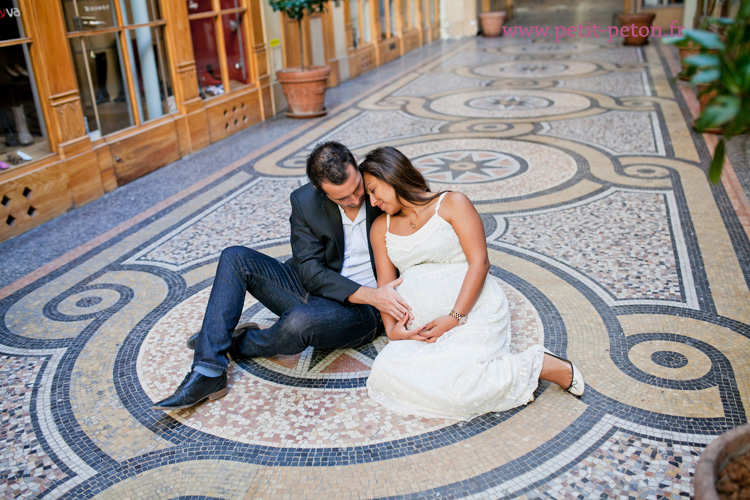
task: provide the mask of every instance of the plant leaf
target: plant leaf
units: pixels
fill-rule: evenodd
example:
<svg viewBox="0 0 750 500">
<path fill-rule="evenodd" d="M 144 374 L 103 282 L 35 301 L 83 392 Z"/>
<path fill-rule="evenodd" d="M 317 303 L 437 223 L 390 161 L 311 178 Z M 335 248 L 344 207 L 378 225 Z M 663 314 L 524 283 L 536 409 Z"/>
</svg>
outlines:
<svg viewBox="0 0 750 500">
<path fill-rule="evenodd" d="M 714 156 L 709 167 L 708 176 L 710 181 L 715 184 L 719 182 L 722 172 L 725 155 L 725 142 L 723 137 L 718 143 L 716 148 L 714 152 Z"/>
<path fill-rule="evenodd" d="M 697 130 L 702 131 L 708 128 L 716 128 L 734 119 L 740 109 L 740 102 L 739 98 L 732 96 L 718 96 L 711 100 L 710 103 L 701 114 L 695 125 Z"/>
<path fill-rule="evenodd" d="M 699 72 L 692 77 L 690 81 L 693 84 L 705 84 L 713 82 L 719 79 L 720 75 L 720 71 L 714 68 L 712 69 L 704 70 Z"/>
<path fill-rule="evenodd" d="M 734 19 L 726 17 L 709 17 L 705 19 L 710 23 L 722 25 L 730 25 L 735 23 Z"/>
<path fill-rule="evenodd" d="M 666 37 L 662 38 L 662 43 L 667 44 L 674 44 L 679 47 L 679 46 L 684 45 L 687 43 L 688 39 L 684 36 L 677 36 L 673 37 Z"/>
<path fill-rule="evenodd" d="M 724 44 L 716 33 L 703 30 L 689 29 L 684 31 L 684 35 L 697 43 L 703 47 L 709 49 L 718 49 L 720 50 L 725 48 Z"/>
<path fill-rule="evenodd" d="M 749 95 L 750 91 L 750 56 L 743 58 L 738 58 L 736 62 L 738 70 L 738 74 L 740 78 L 742 91 Z"/>
<path fill-rule="evenodd" d="M 715 54 L 695 54 L 689 56 L 684 59 L 685 64 L 702 68 L 712 68 L 720 66 L 720 58 Z"/>
<path fill-rule="evenodd" d="M 737 15 L 737 19 L 743 19 L 747 20 L 750 16 L 750 1 L 741 1 L 739 10 Z"/>
</svg>

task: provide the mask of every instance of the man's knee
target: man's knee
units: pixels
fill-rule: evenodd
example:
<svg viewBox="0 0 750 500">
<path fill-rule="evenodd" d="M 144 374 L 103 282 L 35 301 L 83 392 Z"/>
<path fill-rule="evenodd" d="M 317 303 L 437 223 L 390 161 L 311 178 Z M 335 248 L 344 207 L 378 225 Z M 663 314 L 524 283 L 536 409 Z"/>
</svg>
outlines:
<svg viewBox="0 0 750 500">
<path fill-rule="evenodd" d="M 286 338 L 291 339 L 297 338 L 304 340 L 305 334 L 311 330 L 315 318 L 309 314 L 306 307 L 293 307 L 284 313 L 278 320 L 278 325 L 282 333 Z"/>
<path fill-rule="evenodd" d="M 232 246 L 226 248 L 221 252 L 218 266 L 227 269 L 233 269 L 245 272 L 252 272 L 261 265 L 265 256 L 256 250 L 241 246 Z"/>
<path fill-rule="evenodd" d="M 244 260 L 251 256 L 258 251 L 246 247 L 240 246 L 231 246 L 223 249 L 220 255 L 220 261 L 233 261 Z"/>
</svg>

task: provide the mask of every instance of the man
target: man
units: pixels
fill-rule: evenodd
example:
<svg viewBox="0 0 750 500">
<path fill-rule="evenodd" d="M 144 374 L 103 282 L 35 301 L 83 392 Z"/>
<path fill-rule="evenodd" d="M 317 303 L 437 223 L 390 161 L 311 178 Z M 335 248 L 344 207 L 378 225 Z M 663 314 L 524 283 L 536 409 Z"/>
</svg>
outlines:
<svg viewBox="0 0 750 500">
<path fill-rule="evenodd" d="M 395 290 L 401 279 L 376 289 L 374 262 L 369 242 L 370 225 L 382 212 L 370 205 L 356 161 L 349 149 L 337 142 L 326 142 L 316 146 L 307 160 L 306 170 L 310 183 L 294 191 L 290 197 L 293 212 L 290 217 L 292 262 L 282 263 L 255 250 L 243 247 L 229 247 L 221 254 L 201 330 L 187 341 L 195 345 L 193 367 L 173 395 L 155 404 L 152 409 L 168 411 L 190 407 L 206 399 L 218 399 L 227 393 L 227 353 L 248 357 L 269 357 L 278 354 L 296 354 L 311 346 L 321 348 L 356 347 L 372 341 L 383 329 L 379 310 L 400 318 L 409 312 L 408 305 Z M 271 328 L 261 329 L 254 323 L 235 330 L 242 312 L 246 291 L 280 318 Z"/>
</svg>

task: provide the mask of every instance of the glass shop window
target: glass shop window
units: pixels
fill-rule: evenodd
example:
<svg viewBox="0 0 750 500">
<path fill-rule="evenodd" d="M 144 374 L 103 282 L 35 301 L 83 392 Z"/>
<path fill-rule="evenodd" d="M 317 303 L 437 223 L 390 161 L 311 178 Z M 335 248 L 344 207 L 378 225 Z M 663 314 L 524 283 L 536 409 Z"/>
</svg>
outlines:
<svg viewBox="0 0 750 500">
<path fill-rule="evenodd" d="M 2 96 L 0 103 L 0 175 L 16 166 L 39 158 L 51 152 L 31 62 L 29 47 L 33 40 L 24 32 L 23 17 L 26 13 L 22 11 L 17 0 L 0 0 L 0 92 Z"/>
<path fill-rule="evenodd" d="M 397 29 L 396 8 L 394 0 L 379 0 L 379 22 L 380 40 L 389 39 L 393 36 L 397 36 Z"/>
<path fill-rule="evenodd" d="M 389 16 L 390 36 L 398 36 L 397 17 L 395 0 L 389 0 Z"/>
<path fill-rule="evenodd" d="M 155 119 L 177 110 L 165 47 L 164 30 L 166 22 L 162 17 L 157 0 L 62 0 L 69 41 L 80 91 L 86 129 L 92 141 L 111 133 Z"/>
<path fill-rule="evenodd" d="M 372 42 L 371 27 L 371 9 L 369 0 L 350 0 L 350 13 L 352 29 L 353 48 L 356 49 L 364 45 L 368 45 Z"/>
<path fill-rule="evenodd" d="M 410 3 L 414 0 L 401 0 L 401 8 L 402 32 L 405 32 L 413 27 L 412 22 Z"/>
<path fill-rule="evenodd" d="M 251 83 L 252 79 L 249 68 L 246 19 L 247 11 L 244 0 L 186 0 L 199 87 L 201 97 L 205 98 L 230 92 Z"/>
</svg>

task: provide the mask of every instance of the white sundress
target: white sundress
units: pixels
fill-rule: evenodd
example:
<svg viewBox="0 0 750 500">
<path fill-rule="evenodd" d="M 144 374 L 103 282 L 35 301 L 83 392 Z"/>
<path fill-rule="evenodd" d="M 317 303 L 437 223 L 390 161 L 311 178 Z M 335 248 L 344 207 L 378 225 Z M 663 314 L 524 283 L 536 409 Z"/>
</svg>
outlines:
<svg viewBox="0 0 750 500">
<path fill-rule="evenodd" d="M 377 402 L 398 413 L 434 418 L 465 420 L 490 412 L 505 411 L 532 401 L 542 367 L 544 352 L 542 346 L 533 346 L 518 355 L 510 353 L 510 316 L 506 296 L 497 282 L 488 276 L 476 303 L 468 315 L 467 322 L 446 332 L 434 343 L 412 340 L 390 341 L 375 359 L 367 382 L 368 394 Z M 468 268 L 467 261 L 452 225 L 437 214 L 445 192 L 438 201 L 433 217 L 414 234 L 402 236 L 390 233 L 390 216 L 387 216 L 386 246 L 388 255 L 404 279 L 397 290 L 414 311 L 413 327 L 418 327 L 452 311 Z"/>
</svg>

